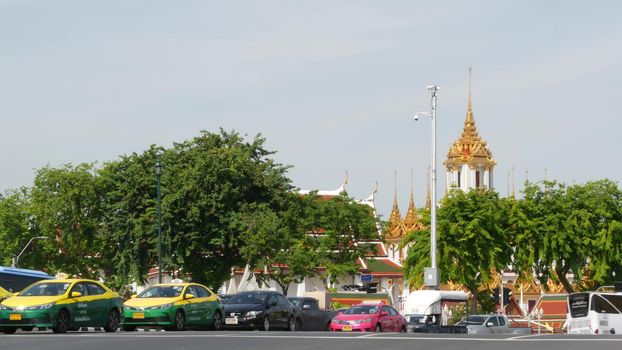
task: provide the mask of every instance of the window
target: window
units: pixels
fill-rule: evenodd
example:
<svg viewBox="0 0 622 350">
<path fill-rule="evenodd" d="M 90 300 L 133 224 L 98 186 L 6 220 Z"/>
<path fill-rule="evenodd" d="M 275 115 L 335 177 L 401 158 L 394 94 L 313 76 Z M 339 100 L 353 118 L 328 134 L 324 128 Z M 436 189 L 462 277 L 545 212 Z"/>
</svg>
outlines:
<svg viewBox="0 0 622 350">
<path fill-rule="evenodd" d="M 198 294 L 195 289 L 194 286 L 188 286 L 185 291 L 184 296 L 185 297 L 187 297 L 188 294 L 193 294 L 196 299 L 198 296 Z"/>
<path fill-rule="evenodd" d="M 480 176 L 480 171 L 476 171 L 475 173 L 476 181 L 476 188 L 480 188 L 481 184 L 480 178 L 481 174 Z"/>
<path fill-rule="evenodd" d="M 105 289 L 98 285 L 93 283 L 87 283 L 88 294 L 91 295 L 100 295 L 105 293 L 106 292 Z"/>
<path fill-rule="evenodd" d="M 319 310 L 319 306 L 318 301 L 314 300 L 312 300 L 309 302 L 310 308 L 310 310 Z"/>
<path fill-rule="evenodd" d="M 398 313 L 393 307 L 387 306 L 388 311 L 390 316 L 397 316 L 398 314 Z"/>
<path fill-rule="evenodd" d="M 594 294 L 592 298 L 591 310 L 595 311 L 598 313 L 607 313 L 618 314 L 619 312 L 605 299 L 599 295 Z"/>
<path fill-rule="evenodd" d="M 499 325 L 501 326 L 505 326 L 506 322 L 505 323 L 505 318 L 500 316 L 499 318 L 498 316 L 499 321 Z"/>
<path fill-rule="evenodd" d="M 622 295 L 612 295 L 608 294 L 610 295 L 602 295 L 603 299 L 604 298 L 612 304 L 620 311 L 622 311 Z"/>
<path fill-rule="evenodd" d="M 457 186 L 460 187 L 461 187 L 461 173 L 459 170 L 457 173 Z"/>
<path fill-rule="evenodd" d="M 71 292 L 78 292 L 82 294 L 83 295 L 88 295 L 88 293 L 84 284 L 85 283 L 76 283 L 72 289 Z"/>
<path fill-rule="evenodd" d="M 288 303 L 284 296 L 278 294 L 274 296 L 276 296 L 278 305 L 288 305 Z"/>
<path fill-rule="evenodd" d="M 206 298 L 210 296 L 210 294 L 204 287 L 200 286 L 194 286 L 194 288 L 197 294 L 196 297 L 201 298 Z"/>
<path fill-rule="evenodd" d="M 495 316 L 491 317 L 487 320 L 487 326 L 490 323 L 492 323 L 492 326 L 499 326 L 498 318 Z"/>
</svg>

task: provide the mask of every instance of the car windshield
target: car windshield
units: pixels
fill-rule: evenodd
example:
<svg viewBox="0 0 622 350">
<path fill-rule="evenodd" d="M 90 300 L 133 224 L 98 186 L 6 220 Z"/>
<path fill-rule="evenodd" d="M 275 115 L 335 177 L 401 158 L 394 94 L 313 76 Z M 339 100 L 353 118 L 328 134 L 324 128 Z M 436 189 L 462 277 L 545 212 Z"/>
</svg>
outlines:
<svg viewBox="0 0 622 350">
<path fill-rule="evenodd" d="M 227 302 L 226 304 L 263 304 L 267 294 L 259 293 L 241 293 L 232 296 Z"/>
<path fill-rule="evenodd" d="M 468 316 L 468 317 L 461 320 L 457 325 L 482 325 L 487 318 L 486 316 L 475 316 L 471 315 L 473 316 Z"/>
<path fill-rule="evenodd" d="M 301 307 L 302 301 L 301 299 L 289 298 L 288 299 L 294 306 L 298 308 Z"/>
<path fill-rule="evenodd" d="M 59 282 L 53 283 L 48 282 L 44 283 L 36 284 L 28 288 L 20 293 L 19 296 L 56 296 L 63 295 L 67 290 L 71 284 L 67 282 Z"/>
<path fill-rule="evenodd" d="M 136 297 L 139 298 L 166 298 L 179 297 L 183 289 L 183 286 L 154 286 L 145 290 Z"/>
<path fill-rule="evenodd" d="M 373 305 L 356 305 L 358 306 L 353 306 L 347 310 L 342 313 L 345 314 L 373 314 L 377 313 L 378 309 L 377 305 L 371 306 Z"/>
</svg>

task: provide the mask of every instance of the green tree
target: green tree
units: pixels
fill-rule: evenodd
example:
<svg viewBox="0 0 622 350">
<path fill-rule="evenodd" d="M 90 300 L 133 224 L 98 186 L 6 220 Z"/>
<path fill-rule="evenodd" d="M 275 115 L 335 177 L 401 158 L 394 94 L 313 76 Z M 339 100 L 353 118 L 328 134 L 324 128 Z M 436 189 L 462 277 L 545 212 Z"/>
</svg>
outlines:
<svg viewBox="0 0 622 350">
<path fill-rule="evenodd" d="M 97 277 L 102 263 L 99 247 L 101 216 L 101 200 L 99 187 L 93 164 L 80 164 L 75 166 L 68 164 L 58 168 L 45 167 L 37 170 L 31 193 L 31 204 L 30 231 L 39 235 L 50 237 L 47 241 L 42 241 L 38 244 L 43 248 L 40 252 L 46 260 L 45 266 L 52 272 L 62 271 L 74 275 L 89 277 Z"/>
<path fill-rule="evenodd" d="M 437 232 L 438 264 L 441 282 L 450 281 L 464 285 L 471 293 L 473 297 L 472 312 L 476 311 L 478 296 L 481 288 L 492 281 L 494 274 L 508 266 L 512 252 L 507 227 L 507 205 L 499 198 L 497 193 L 491 190 L 473 190 L 466 192 L 454 190 L 442 200 L 437 218 L 438 224 Z M 404 264 L 409 283 L 415 287 L 423 285 L 423 268 L 430 265 L 430 253 L 429 230 L 411 232 L 404 244 L 414 244 L 409 252 Z"/>
<path fill-rule="evenodd" d="M 35 234 L 29 230 L 30 212 L 30 192 L 28 188 L 22 188 L 17 190 L 9 191 L 4 195 L 0 195 L 0 243 L 0 265 L 10 265 L 12 260 Z M 35 261 L 38 254 L 29 253 L 22 257 L 20 266 L 29 267 L 36 267 Z M 36 245 L 41 242 L 36 242 L 34 247 L 30 247 L 30 249 L 35 249 Z"/>
</svg>

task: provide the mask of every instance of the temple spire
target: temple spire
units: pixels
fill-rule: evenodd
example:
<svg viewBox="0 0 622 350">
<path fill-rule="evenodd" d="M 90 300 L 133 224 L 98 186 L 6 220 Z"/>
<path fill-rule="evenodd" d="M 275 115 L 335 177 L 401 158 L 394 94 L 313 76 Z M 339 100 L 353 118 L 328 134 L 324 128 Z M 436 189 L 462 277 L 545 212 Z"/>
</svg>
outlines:
<svg viewBox="0 0 622 350">
<path fill-rule="evenodd" d="M 395 180 L 394 195 L 393 207 L 389 218 L 387 235 L 390 237 L 400 237 L 403 233 L 401 228 L 402 228 L 401 216 L 398 205 L 397 196 L 397 170 L 394 173 Z"/>
<path fill-rule="evenodd" d="M 411 169 L 411 189 L 410 196 L 409 205 L 406 216 L 404 220 L 405 230 L 407 232 L 412 232 L 416 228 L 418 221 L 416 210 L 414 203 L 414 196 L 413 173 L 413 169 Z"/>
<path fill-rule="evenodd" d="M 514 174 L 515 168 L 513 165 L 512 170 L 512 197 L 515 198 L 515 181 Z"/>
<path fill-rule="evenodd" d="M 467 123 L 474 123 L 474 119 L 472 109 L 472 83 L 471 85 L 472 77 L 472 68 L 470 65 L 468 68 L 468 106 L 466 120 Z"/>
</svg>

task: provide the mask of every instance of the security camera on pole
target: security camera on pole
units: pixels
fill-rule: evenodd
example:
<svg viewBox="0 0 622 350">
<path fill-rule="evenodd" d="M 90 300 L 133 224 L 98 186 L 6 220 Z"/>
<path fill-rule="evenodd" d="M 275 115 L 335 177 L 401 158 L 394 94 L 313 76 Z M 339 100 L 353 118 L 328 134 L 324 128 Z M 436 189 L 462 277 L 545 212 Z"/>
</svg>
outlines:
<svg viewBox="0 0 622 350">
<path fill-rule="evenodd" d="M 414 119 L 416 122 L 422 116 L 428 116 L 431 118 L 432 132 L 431 161 L 431 203 L 431 235 L 430 239 L 431 253 L 431 267 L 426 267 L 424 273 L 424 284 L 435 289 L 438 289 L 439 283 L 439 273 L 436 260 L 436 176 L 436 94 L 441 88 L 435 85 L 430 85 L 425 88 L 432 93 L 431 102 L 431 112 L 424 112 L 416 113 Z"/>
</svg>

